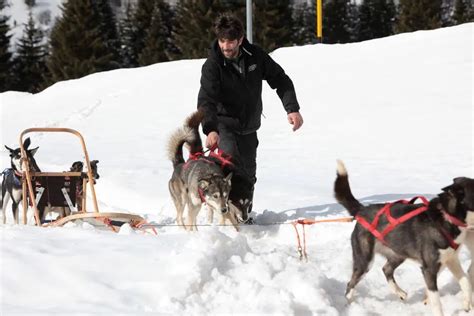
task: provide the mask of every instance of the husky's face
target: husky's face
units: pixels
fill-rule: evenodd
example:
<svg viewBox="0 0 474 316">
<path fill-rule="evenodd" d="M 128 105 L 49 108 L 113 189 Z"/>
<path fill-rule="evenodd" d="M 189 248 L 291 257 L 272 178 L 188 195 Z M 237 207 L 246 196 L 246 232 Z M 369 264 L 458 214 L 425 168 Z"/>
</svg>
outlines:
<svg viewBox="0 0 474 316">
<path fill-rule="evenodd" d="M 90 161 L 92 176 L 94 180 L 99 179 L 100 177 L 100 175 L 98 173 L 98 168 L 97 164 L 100 162 L 97 160 L 94 160 Z M 83 172 L 84 166 L 83 162 L 79 161 L 75 161 L 70 168 L 70 171 L 73 172 Z"/>
<path fill-rule="evenodd" d="M 23 171 L 25 168 L 24 164 L 21 159 L 21 152 L 20 148 L 12 149 L 7 146 L 4 147 L 10 152 L 11 163 L 11 167 L 15 170 L 19 171 Z M 32 149 L 28 149 L 30 142 L 30 138 L 27 138 L 23 144 L 23 148 L 25 149 L 27 158 L 31 171 L 36 172 L 41 172 L 34 158 L 34 156 L 37 151 L 39 147 L 34 148 Z"/>
<path fill-rule="evenodd" d="M 199 187 L 202 192 L 204 196 L 205 200 L 209 207 L 224 214 L 228 211 L 228 206 L 227 204 L 231 187 L 231 180 L 232 174 L 229 174 L 227 177 L 223 178 L 220 176 L 216 176 L 208 179 L 204 179 L 199 181 Z"/>
<path fill-rule="evenodd" d="M 90 161 L 92 175 L 94 179 L 99 179 L 100 177 L 100 175 L 98 173 L 98 168 L 97 164 L 99 163 L 99 160 L 94 160 Z"/>
<path fill-rule="evenodd" d="M 460 177 L 453 180 L 453 184 L 447 187 L 443 188 L 444 193 L 440 195 L 441 199 L 446 202 L 444 202 L 446 210 L 450 213 L 455 214 L 466 214 L 466 221 L 469 226 L 474 225 L 474 179 L 469 178 L 465 177 Z"/>
</svg>

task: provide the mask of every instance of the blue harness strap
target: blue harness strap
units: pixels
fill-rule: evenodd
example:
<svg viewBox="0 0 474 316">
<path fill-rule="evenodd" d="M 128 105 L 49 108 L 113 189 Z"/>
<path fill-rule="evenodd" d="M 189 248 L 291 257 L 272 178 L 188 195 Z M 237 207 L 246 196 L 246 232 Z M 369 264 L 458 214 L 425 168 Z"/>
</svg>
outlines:
<svg viewBox="0 0 474 316">
<path fill-rule="evenodd" d="M 6 168 L 2 173 L 3 176 L 5 177 L 12 176 L 14 180 L 14 184 L 18 186 L 22 186 L 20 185 L 22 184 L 20 179 L 15 173 L 14 169 L 12 168 Z"/>
</svg>

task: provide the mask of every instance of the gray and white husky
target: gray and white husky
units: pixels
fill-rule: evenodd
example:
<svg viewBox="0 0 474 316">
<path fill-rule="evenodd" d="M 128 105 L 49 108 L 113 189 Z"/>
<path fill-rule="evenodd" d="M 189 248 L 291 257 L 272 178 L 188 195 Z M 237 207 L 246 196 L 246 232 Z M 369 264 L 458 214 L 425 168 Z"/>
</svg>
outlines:
<svg viewBox="0 0 474 316">
<path fill-rule="evenodd" d="M 197 230 L 196 219 L 199 212 L 203 204 L 207 204 L 210 213 L 209 218 L 211 218 L 213 211 L 221 215 L 221 225 L 227 218 L 238 231 L 238 224 L 235 213 L 236 207 L 229 208 L 228 203 L 229 194 L 231 187 L 231 181 L 232 173 L 224 175 L 222 168 L 211 158 L 204 156 L 202 152 L 202 142 L 199 133 L 198 128 L 202 118 L 202 113 L 198 111 L 193 113 L 186 121 L 184 125 L 173 133 L 168 144 L 168 156 L 173 165 L 173 173 L 169 183 L 169 190 L 177 211 L 177 223 L 186 229 L 191 230 Z M 185 162 L 183 156 L 183 145 L 187 146 L 190 153 L 190 157 L 195 157 Z M 188 210 L 186 226 L 184 223 L 183 216 L 186 205 Z"/>
<path fill-rule="evenodd" d="M 15 223 L 18 224 L 18 207 L 22 199 L 22 185 L 21 178 L 24 167 L 21 160 L 21 153 L 20 148 L 12 149 L 7 146 L 4 147 L 10 152 L 11 168 L 5 169 L 2 173 L 3 177 L 2 178 L 0 208 L 2 208 L 3 219 L 3 223 L 6 224 L 6 210 L 10 197 L 12 201 L 12 210 Z M 30 138 L 26 138 L 23 144 L 23 148 L 25 149 L 30 170 L 34 172 L 41 172 L 34 158 L 34 156 L 39 147 L 28 149 L 31 143 Z"/>
</svg>

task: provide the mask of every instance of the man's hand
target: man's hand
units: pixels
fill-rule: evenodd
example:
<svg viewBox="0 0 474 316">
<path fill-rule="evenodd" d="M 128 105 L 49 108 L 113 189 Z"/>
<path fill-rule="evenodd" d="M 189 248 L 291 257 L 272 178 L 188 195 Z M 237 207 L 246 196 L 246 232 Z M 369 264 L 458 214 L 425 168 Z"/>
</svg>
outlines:
<svg viewBox="0 0 474 316">
<path fill-rule="evenodd" d="M 293 131 L 295 131 L 299 129 L 303 124 L 303 119 L 300 113 L 298 112 L 291 112 L 293 113 L 289 113 L 287 117 L 288 117 L 288 122 L 293 125 Z"/>
<path fill-rule="evenodd" d="M 206 142 L 206 147 L 210 149 L 213 148 L 217 147 L 220 139 L 218 133 L 214 131 L 212 131 L 207 135 Z"/>
</svg>

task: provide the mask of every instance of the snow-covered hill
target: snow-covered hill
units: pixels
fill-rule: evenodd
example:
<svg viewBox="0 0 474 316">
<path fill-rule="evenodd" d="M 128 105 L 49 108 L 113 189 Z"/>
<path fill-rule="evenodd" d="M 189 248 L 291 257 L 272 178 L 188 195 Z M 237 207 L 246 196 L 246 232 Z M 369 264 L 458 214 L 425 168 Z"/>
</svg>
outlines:
<svg viewBox="0 0 474 316">
<path fill-rule="evenodd" d="M 300 217 L 313 218 L 347 216 L 331 197 L 336 158 L 342 158 L 348 167 L 355 195 L 366 202 L 392 200 L 417 194 L 435 195 L 456 176 L 474 176 L 473 147 L 473 23 L 450 28 L 406 34 L 356 44 L 338 45 L 316 45 L 279 49 L 272 54 L 294 81 L 305 121 L 301 131 L 293 133 L 276 93 L 266 86 L 263 95 L 265 120 L 259 133 L 258 174 L 254 211 L 258 223 L 283 222 Z M 430 308 L 423 305 L 424 283 L 417 264 L 405 263 L 397 272 L 399 284 L 410 293 L 406 302 L 399 301 L 390 291 L 381 274 L 382 260 L 376 260 L 373 269 L 359 285 L 355 302 L 347 306 L 343 293 L 352 269 L 350 239 L 353 223 L 318 224 L 306 229 L 310 262 L 302 264 L 297 258 L 295 233 L 292 225 L 248 226 L 238 234 L 228 227 L 201 227 L 199 233 L 186 233 L 173 226 L 160 227 L 158 236 L 145 236 L 124 230 L 118 235 L 81 225 L 50 229 L 14 225 L 8 212 L 9 225 L 1 226 L 1 311 L 3 315 L 22 314 L 44 315 L 53 313 L 106 314 L 181 314 L 374 315 L 430 315 Z M 98 73 L 81 79 L 61 82 L 36 95 L 14 92 L 0 93 L 1 137 L 3 145 L 16 146 L 21 130 L 34 126 L 70 127 L 79 130 L 85 137 L 91 158 L 99 160 L 101 178 L 96 187 L 101 211 L 123 211 L 141 214 L 154 223 L 174 224 L 174 210 L 168 194 L 167 183 L 172 169 L 165 152 L 167 138 L 195 108 L 202 60 L 187 60 L 158 64 L 147 67 Z M 40 145 L 36 158 L 44 171 L 66 170 L 71 162 L 82 158 L 78 142 L 68 136 L 41 134 L 32 136 L 33 145 Z M 463 315 L 459 287 L 450 274 L 445 271 L 440 278 L 441 299 L 447 315 Z M 1 151 L 1 166 L 9 167 L 7 152 Z M 469 255 L 461 251 L 464 268 L 469 264 Z M 200 222 L 205 223 L 205 216 L 200 213 Z"/>
</svg>

